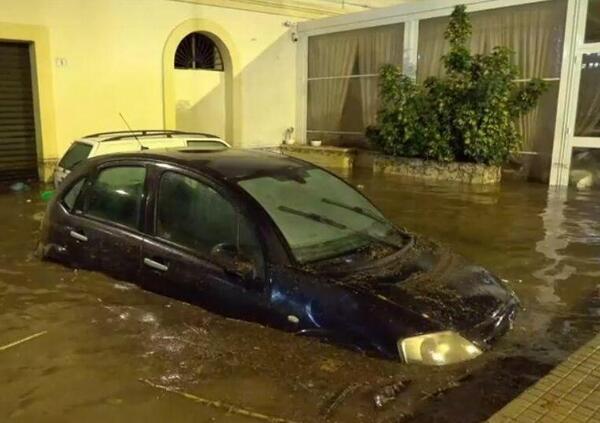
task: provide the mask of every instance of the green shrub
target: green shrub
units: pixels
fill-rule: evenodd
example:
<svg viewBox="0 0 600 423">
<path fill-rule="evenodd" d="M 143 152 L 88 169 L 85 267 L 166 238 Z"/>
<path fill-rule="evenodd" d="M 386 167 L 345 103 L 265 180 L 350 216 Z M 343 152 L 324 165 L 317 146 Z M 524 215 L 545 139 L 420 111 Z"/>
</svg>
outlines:
<svg viewBox="0 0 600 423">
<path fill-rule="evenodd" d="M 489 55 L 472 55 L 466 46 L 471 34 L 471 26 L 464 6 L 456 6 L 444 37 L 450 42 L 450 51 L 442 59 L 447 74 L 442 78 L 430 77 L 421 85 L 401 73 L 397 67 L 390 65 L 383 66 L 380 72 L 380 107 L 377 118 L 377 125 L 367 129 L 367 136 L 373 144 L 387 154 L 444 161 L 463 161 L 490 164 L 503 164 L 511 153 L 519 149 L 522 141 L 516 125 L 517 119 L 536 105 L 539 98 L 547 88 L 547 84 L 538 78 L 520 86 L 515 81 L 519 71 L 511 61 L 512 51 L 505 47 L 495 47 Z"/>
</svg>

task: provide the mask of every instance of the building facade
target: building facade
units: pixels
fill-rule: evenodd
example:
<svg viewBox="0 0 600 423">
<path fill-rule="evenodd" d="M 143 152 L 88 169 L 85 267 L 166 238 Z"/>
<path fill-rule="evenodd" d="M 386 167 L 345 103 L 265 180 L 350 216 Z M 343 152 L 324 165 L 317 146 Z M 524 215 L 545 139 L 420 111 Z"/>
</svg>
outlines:
<svg viewBox="0 0 600 423">
<path fill-rule="evenodd" d="M 465 3 L 473 24 L 472 52 L 485 53 L 498 44 L 513 48 L 520 71 L 518 82 L 541 77 L 550 84 L 537 108 L 518 122 L 525 143 L 512 164 L 523 177 L 555 185 L 600 183 L 600 5 L 600 0 L 375 0 L 371 1 L 303 0 L 51 0 L 0 0 L 0 173 L 14 179 L 40 173 L 44 177 L 74 139 L 93 132 L 126 129 L 121 114 L 132 128 L 162 128 L 209 132 L 225 137 L 233 146 L 252 148 L 278 145 L 289 134 L 301 143 L 316 139 L 335 145 L 365 145 L 365 128 L 375 122 L 378 105 L 378 70 L 384 62 L 401 66 L 404 73 L 420 81 L 441 74 L 440 58 L 448 47 L 442 35 L 454 5 Z M 371 10 L 362 3 L 380 6 L 395 5 Z"/>
<path fill-rule="evenodd" d="M 409 2 L 387 8 L 305 22 L 298 24 L 299 38 L 297 104 L 297 124 L 299 137 L 302 141 L 316 139 L 339 145 L 365 145 L 365 128 L 375 121 L 377 110 L 377 71 L 383 63 L 392 63 L 401 67 L 404 73 L 421 81 L 430 76 L 439 76 L 442 72 L 440 59 L 449 46 L 444 39 L 444 31 L 454 6 L 466 3 L 473 27 L 470 50 L 475 53 L 487 53 L 496 45 L 508 46 L 515 51 L 514 59 L 521 72 L 517 83 L 540 77 L 549 82 L 549 87 L 536 108 L 517 122 L 524 140 L 523 151 L 515 156 L 514 163 L 523 177 L 555 185 L 566 185 L 570 182 L 587 184 L 600 183 L 600 102 L 600 0 L 424 0 Z"/>
<path fill-rule="evenodd" d="M 119 114 L 123 115 L 132 128 L 175 128 L 200 131 L 216 132 L 238 147 L 253 147 L 280 143 L 287 128 L 295 125 L 296 45 L 291 37 L 293 22 L 341 13 L 335 5 L 314 5 L 287 1 L 189 0 L 0 0 L 0 164 L 0 172 L 8 178 L 30 177 L 38 164 L 43 177 L 74 139 L 93 132 L 127 129 Z M 221 63 L 218 69 L 207 64 L 202 52 L 208 44 L 216 46 Z M 193 61 L 201 66 L 176 66 L 175 54 L 190 55 L 198 53 Z M 193 33 L 200 34 L 211 43 L 195 43 L 194 49 L 183 40 Z"/>
</svg>

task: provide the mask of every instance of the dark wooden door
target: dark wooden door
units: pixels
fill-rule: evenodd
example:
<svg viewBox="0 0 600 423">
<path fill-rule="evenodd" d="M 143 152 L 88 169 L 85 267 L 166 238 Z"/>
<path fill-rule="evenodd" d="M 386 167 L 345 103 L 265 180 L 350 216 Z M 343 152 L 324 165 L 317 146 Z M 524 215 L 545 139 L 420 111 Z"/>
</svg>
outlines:
<svg viewBox="0 0 600 423">
<path fill-rule="evenodd" d="M 29 43 L 22 43 L 0 42 L 0 181 L 24 180 L 38 178 L 37 154 L 33 99 L 32 78 Z"/>
</svg>

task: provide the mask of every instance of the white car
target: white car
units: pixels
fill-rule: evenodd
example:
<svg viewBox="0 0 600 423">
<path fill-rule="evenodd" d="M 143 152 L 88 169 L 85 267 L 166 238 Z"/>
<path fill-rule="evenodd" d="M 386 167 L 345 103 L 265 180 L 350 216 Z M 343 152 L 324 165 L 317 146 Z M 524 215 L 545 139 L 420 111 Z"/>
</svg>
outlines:
<svg viewBox="0 0 600 423">
<path fill-rule="evenodd" d="M 59 162 L 54 172 L 54 184 L 57 188 L 73 168 L 86 159 L 106 154 L 138 151 L 148 149 L 157 149 L 187 147 L 204 150 L 219 150 L 231 147 L 228 143 L 216 136 L 204 133 L 188 132 L 172 130 L 132 130 L 130 131 L 116 131 L 92 134 L 74 141 Z"/>
</svg>

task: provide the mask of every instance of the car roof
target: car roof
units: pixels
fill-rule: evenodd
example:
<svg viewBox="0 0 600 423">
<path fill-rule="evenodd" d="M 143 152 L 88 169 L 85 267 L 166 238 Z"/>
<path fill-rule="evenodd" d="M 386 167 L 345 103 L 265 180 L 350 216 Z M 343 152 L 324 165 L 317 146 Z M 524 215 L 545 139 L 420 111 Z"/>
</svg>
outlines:
<svg viewBox="0 0 600 423">
<path fill-rule="evenodd" d="M 282 176 L 298 170 L 314 168 L 315 166 L 305 161 L 280 154 L 265 151 L 253 150 L 245 150 L 232 148 L 217 150 L 201 150 L 203 149 L 188 148 L 143 150 L 139 152 L 110 154 L 105 156 L 99 156 L 93 160 L 99 164 L 109 161 L 122 159 L 149 160 L 176 165 L 188 168 L 226 180 L 240 180 L 264 176 Z"/>
<path fill-rule="evenodd" d="M 217 141 L 222 141 L 218 136 L 207 133 L 186 131 L 172 130 L 162 130 L 146 130 L 116 131 L 97 133 L 87 135 L 76 141 L 85 142 L 102 142 L 124 140 L 149 139 L 188 138 L 192 137 L 197 138 L 209 139 Z"/>
</svg>

